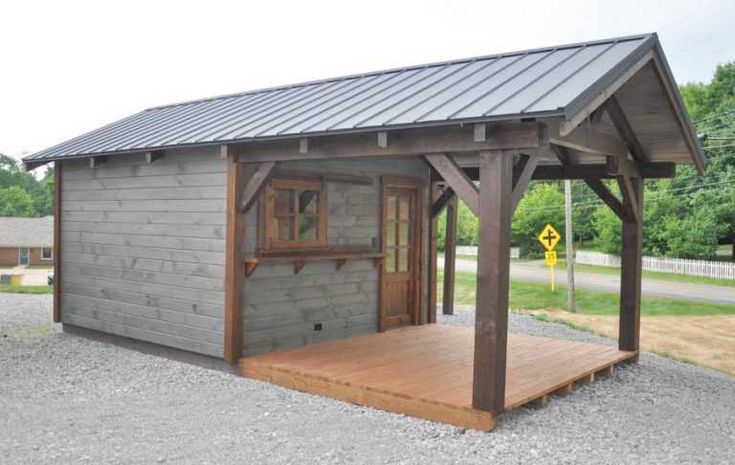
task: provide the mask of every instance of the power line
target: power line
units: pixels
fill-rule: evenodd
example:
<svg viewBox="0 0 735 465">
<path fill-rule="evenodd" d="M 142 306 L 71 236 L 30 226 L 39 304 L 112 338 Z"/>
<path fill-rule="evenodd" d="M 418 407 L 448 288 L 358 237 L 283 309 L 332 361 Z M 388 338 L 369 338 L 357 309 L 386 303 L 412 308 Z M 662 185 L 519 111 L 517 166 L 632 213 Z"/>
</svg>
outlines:
<svg viewBox="0 0 735 465">
<path fill-rule="evenodd" d="M 669 190 L 667 195 L 662 195 L 645 198 L 645 202 L 654 202 L 672 197 L 677 198 L 682 198 L 691 197 L 702 191 L 714 191 L 716 187 L 725 184 L 735 184 L 735 179 L 712 183 L 708 183 L 695 186 L 688 186 Z M 604 202 L 598 199 L 574 204 L 574 209 L 578 211 L 596 208 L 604 204 Z M 525 209 L 524 212 L 533 212 L 555 210 L 560 210 L 565 206 L 562 204 L 560 205 L 553 205 L 531 209 Z M 477 218 L 470 213 L 459 211 L 459 217 L 464 219 L 471 218 Z M 699 189 L 694 192 L 680 192 L 682 190 Z M 673 194 L 670 192 L 679 192 Z"/>
</svg>

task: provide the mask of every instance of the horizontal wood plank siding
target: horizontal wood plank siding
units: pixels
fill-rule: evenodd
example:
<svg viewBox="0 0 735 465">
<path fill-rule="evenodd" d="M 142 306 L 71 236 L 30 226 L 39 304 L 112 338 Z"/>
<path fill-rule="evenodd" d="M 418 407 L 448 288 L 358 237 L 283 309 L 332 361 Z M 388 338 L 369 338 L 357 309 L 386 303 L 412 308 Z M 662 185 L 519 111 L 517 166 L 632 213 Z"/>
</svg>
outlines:
<svg viewBox="0 0 735 465">
<path fill-rule="evenodd" d="M 218 357 L 222 357 L 223 345 L 225 187 L 225 163 L 214 149 L 172 151 L 150 165 L 142 154 L 110 157 L 93 170 L 84 161 L 68 162 L 63 173 L 62 244 L 64 248 L 62 294 L 63 322 L 75 325 Z"/>
<path fill-rule="evenodd" d="M 376 332 L 378 328 L 378 300 L 379 292 L 378 271 L 371 260 L 348 261 L 339 271 L 333 261 L 309 263 L 296 275 L 291 264 L 259 264 L 251 276 L 247 278 L 244 308 L 244 355 L 251 355 L 329 340 Z M 429 167 L 421 161 L 414 159 L 393 159 L 364 161 L 310 161 L 282 163 L 282 169 L 318 173 L 343 173 L 370 177 L 373 183 L 369 185 L 327 182 L 327 238 L 329 246 L 380 246 L 381 176 L 412 176 L 429 180 Z M 257 238 L 257 206 L 250 210 L 247 220 L 247 255 L 255 254 Z M 313 326 L 320 322 L 323 328 L 317 332 Z"/>
</svg>

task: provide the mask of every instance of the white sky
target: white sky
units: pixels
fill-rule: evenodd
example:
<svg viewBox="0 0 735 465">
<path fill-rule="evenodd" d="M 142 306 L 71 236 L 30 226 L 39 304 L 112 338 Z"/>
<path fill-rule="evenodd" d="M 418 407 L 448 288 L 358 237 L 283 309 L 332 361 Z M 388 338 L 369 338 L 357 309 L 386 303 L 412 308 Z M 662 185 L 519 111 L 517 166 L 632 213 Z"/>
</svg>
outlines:
<svg viewBox="0 0 735 465">
<path fill-rule="evenodd" d="M 151 106 L 264 87 L 422 63 L 648 32 L 658 32 L 677 81 L 708 81 L 717 63 L 735 60 L 735 1 L 731 0 L 603 0 L 530 1 L 368 0 L 362 2 L 306 0 L 294 2 L 274 1 L 137 1 L 64 1 L 0 0 L 0 153 L 18 157 L 32 153 Z"/>
</svg>

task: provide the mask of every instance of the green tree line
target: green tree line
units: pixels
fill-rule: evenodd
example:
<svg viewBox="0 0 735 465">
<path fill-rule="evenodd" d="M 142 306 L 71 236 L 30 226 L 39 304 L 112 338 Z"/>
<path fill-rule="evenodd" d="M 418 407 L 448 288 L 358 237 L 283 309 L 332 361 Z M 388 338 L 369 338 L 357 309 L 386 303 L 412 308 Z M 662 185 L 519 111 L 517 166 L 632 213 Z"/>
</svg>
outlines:
<svg viewBox="0 0 735 465">
<path fill-rule="evenodd" d="M 704 149 L 709 162 L 703 176 L 699 175 L 693 165 L 679 165 L 674 179 L 646 180 L 644 186 L 644 254 L 680 258 L 714 259 L 719 244 L 735 244 L 735 62 L 718 66 L 710 83 L 688 83 L 680 87 L 683 98 L 698 134 L 705 136 Z M 528 257 L 542 257 L 542 248 L 535 237 L 546 223 L 550 223 L 563 233 L 564 229 L 564 198 L 562 182 L 532 182 L 514 214 L 511 233 L 513 245 L 520 247 L 522 255 Z M 573 181 L 573 219 L 575 243 L 584 248 L 619 254 L 621 245 L 621 224 L 616 215 L 581 181 Z M 461 201 L 458 213 L 458 245 L 476 245 L 478 221 Z M 445 234 L 445 213 L 439 219 L 438 246 L 443 249 Z M 617 194 L 617 184 L 608 181 L 608 187 Z"/>
<path fill-rule="evenodd" d="M 38 180 L 32 174 L 25 171 L 21 163 L 6 155 L 0 154 L 0 216 L 37 217 L 52 215 L 54 208 L 54 180 L 53 169 L 48 169 L 42 179 Z"/>
</svg>

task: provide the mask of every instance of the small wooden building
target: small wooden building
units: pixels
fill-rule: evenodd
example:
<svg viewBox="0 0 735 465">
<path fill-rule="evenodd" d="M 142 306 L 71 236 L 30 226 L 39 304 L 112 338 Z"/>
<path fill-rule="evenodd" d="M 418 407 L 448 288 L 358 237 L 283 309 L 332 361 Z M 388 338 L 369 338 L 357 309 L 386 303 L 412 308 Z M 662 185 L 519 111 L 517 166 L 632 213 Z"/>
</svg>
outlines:
<svg viewBox="0 0 735 465">
<path fill-rule="evenodd" d="M 640 308 L 643 179 L 673 177 L 676 163 L 694 163 L 700 171 L 706 163 L 655 33 L 404 68 L 242 93 L 152 108 L 25 158 L 27 167 L 56 162 L 55 296 L 53 316 L 67 327 L 82 327 L 239 362 L 245 375 L 380 408 L 481 429 L 491 429 L 500 413 L 533 400 L 544 402 L 550 392 L 569 392 L 574 382 L 609 373 L 614 364 L 637 357 Z M 508 334 L 509 241 L 511 216 L 530 180 L 580 179 L 587 183 L 621 219 L 623 238 L 619 349 Z M 436 215 L 450 205 L 449 238 L 458 197 L 480 218 L 476 325 L 473 329 L 433 325 L 436 321 Z M 605 179 L 619 183 L 621 198 L 611 193 Z M 445 287 L 451 293 L 453 274 L 448 266 Z"/>
</svg>

